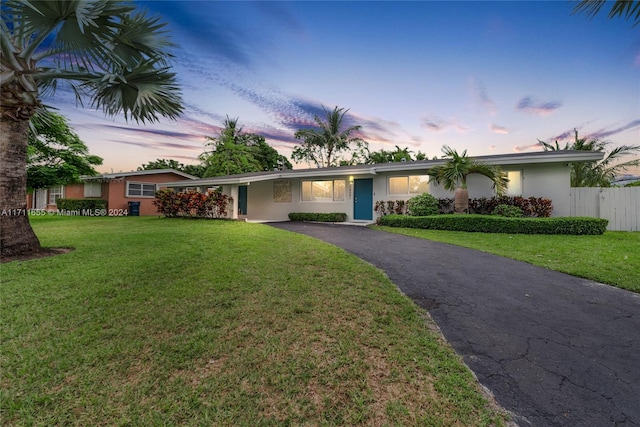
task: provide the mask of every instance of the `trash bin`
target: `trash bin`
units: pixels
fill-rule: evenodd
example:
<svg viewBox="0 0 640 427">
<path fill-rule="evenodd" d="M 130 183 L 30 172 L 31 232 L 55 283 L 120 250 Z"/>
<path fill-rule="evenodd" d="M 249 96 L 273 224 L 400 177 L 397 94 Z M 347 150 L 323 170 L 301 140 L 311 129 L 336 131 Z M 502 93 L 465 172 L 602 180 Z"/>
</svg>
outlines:
<svg viewBox="0 0 640 427">
<path fill-rule="evenodd" d="M 139 216 L 140 214 L 140 202 L 138 201 L 132 201 L 128 202 L 128 215 L 131 216 Z"/>
</svg>

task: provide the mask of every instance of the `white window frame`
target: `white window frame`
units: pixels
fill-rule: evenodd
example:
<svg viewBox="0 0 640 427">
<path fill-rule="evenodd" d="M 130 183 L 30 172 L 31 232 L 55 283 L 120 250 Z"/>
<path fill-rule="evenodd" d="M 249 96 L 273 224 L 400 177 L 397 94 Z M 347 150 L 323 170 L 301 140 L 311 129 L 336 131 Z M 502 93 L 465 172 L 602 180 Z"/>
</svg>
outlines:
<svg viewBox="0 0 640 427">
<path fill-rule="evenodd" d="M 55 186 L 48 188 L 47 202 L 51 205 L 57 204 L 57 200 L 64 197 L 64 186 L 62 185 L 57 185 L 59 186 Z"/>
<path fill-rule="evenodd" d="M 126 198 L 155 198 L 155 193 L 157 190 L 157 184 L 153 183 L 146 182 L 126 181 Z M 131 185 L 140 186 L 140 194 L 131 194 Z M 153 187 L 153 195 L 144 195 L 145 191 L 149 192 L 151 187 Z"/>
<path fill-rule="evenodd" d="M 84 183 L 84 198 L 100 198 L 102 195 L 102 183 L 98 181 L 88 181 Z"/>
<path fill-rule="evenodd" d="M 301 180 L 300 196 L 301 202 L 318 203 L 341 203 L 346 201 L 346 192 L 347 184 L 345 179 L 326 179 L 322 180 Z M 331 182 L 331 198 L 327 197 L 320 198 L 313 195 L 314 184 L 320 182 Z M 309 198 L 305 198 L 304 189 L 305 183 L 309 183 L 310 189 Z M 342 181 L 342 191 L 336 192 L 336 183 L 338 183 Z"/>
<path fill-rule="evenodd" d="M 428 175 L 403 175 L 401 176 L 389 176 L 387 180 L 387 194 L 390 196 L 398 196 L 417 195 L 425 193 L 428 193 L 430 179 Z M 391 190 L 391 179 L 397 179 L 402 178 L 406 179 L 406 184 L 407 192 L 401 193 L 393 193 Z M 426 178 L 426 183 L 427 187 L 426 191 L 422 192 L 418 191 L 412 191 L 410 184 L 412 178 L 416 178 L 421 179 Z"/>
</svg>

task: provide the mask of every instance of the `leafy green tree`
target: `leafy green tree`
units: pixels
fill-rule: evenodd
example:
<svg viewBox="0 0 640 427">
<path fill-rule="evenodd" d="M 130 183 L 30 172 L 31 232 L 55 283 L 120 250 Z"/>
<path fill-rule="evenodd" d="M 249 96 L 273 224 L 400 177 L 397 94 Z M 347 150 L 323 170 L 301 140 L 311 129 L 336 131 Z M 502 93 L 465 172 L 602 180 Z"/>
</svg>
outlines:
<svg viewBox="0 0 640 427">
<path fill-rule="evenodd" d="M 0 216 L 0 253 L 3 257 L 39 251 L 40 244 L 30 225 L 26 215 L 20 214 L 26 208 L 27 156 L 29 121 L 41 104 L 41 94 L 53 95 L 59 83 L 65 82 L 74 92 L 78 100 L 89 99 L 92 105 L 111 116 L 122 113 L 127 120 L 132 119 L 138 122 L 155 122 L 160 116 L 175 118 L 182 112 L 181 97 L 174 73 L 170 72 L 168 61 L 172 58 L 167 50 L 173 46 L 167 37 L 159 18 L 151 18 L 140 12 L 130 2 L 99 0 L 62 0 L 58 1 L 22 0 L 3 0 L 1 8 L 0 46 L 1 50 L 0 77 L 0 208 L 17 214 Z"/>
<path fill-rule="evenodd" d="M 336 106 L 331 112 L 323 108 L 327 117 L 323 119 L 317 116 L 313 117 L 318 128 L 303 129 L 296 131 L 295 138 L 304 141 L 301 145 L 295 148 L 292 153 L 292 159 L 298 163 L 303 162 L 314 164 L 319 168 L 324 167 L 337 166 L 341 161 L 351 164 L 362 161 L 362 153 L 368 148 L 368 143 L 359 137 L 354 135 L 362 129 L 360 125 L 345 126 L 343 122 L 348 110 Z M 351 159 L 346 159 L 339 157 L 343 153 L 351 154 Z"/>
<path fill-rule="evenodd" d="M 420 160 L 426 160 L 426 155 L 419 150 L 414 159 L 413 153 L 408 147 L 402 148 L 396 145 L 394 151 L 389 151 L 382 149 L 374 152 L 370 152 L 367 157 L 365 163 L 370 164 L 383 163 L 396 162 Z"/>
<path fill-rule="evenodd" d="M 137 168 L 138 171 L 146 170 L 169 169 L 173 169 L 179 171 L 198 177 L 202 177 L 206 168 L 202 164 L 197 165 L 189 164 L 186 165 L 176 160 L 172 159 L 157 159 L 157 160 L 149 162 Z"/>
<path fill-rule="evenodd" d="M 450 147 L 445 145 L 442 150 L 447 160 L 445 164 L 440 166 L 436 166 L 429 170 L 428 174 L 435 179 L 437 184 L 442 184 L 445 189 L 451 191 L 455 191 L 454 196 L 454 209 L 456 213 L 468 213 L 468 205 L 469 199 L 467 185 L 467 179 L 470 174 L 480 174 L 490 179 L 497 194 L 500 196 L 506 191 L 508 180 L 500 168 L 468 157 L 466 149 L 460 154 L 455 150 Z"/>
<path fill-rule="evenodd" d="M 640 0 L 617 0 L 613 1 L 599 0 L 581 0 L 574 8 L 573 13 L 585 13 L 589 16 L 592 17 L 599 13 L 603 6 L 608 2 L 611 6 L 608 16 L 609 18 L 620 17 L 634 22 L 633 26 L 640 24 Z"/>
<path fill-rule="evenodd" d="M 53 186 L 79 182 L 81 175 L 96 175 L 97 171 L 93 167 L 102 164 L 103 158 L 89 154 L 88 148 L 68 124 L 65 118 L 58 114 L 47 112 L 43 114 L 37 114 L 32 117 L 32 131 L 29 135 L 27 154 L 27 187 L 29 191 L 40 188 L 47 188 Z"/>
<path fill-rule="evenodd" d="M 264 137 L 256 134 L 243 132 L 243 128 L 238 125 L 238 118 L 231 119 L 227 116 L 224 122 L 224 126 L 217 137 L 207 137 L 208 141 L 205 145 L 213 149 L 200 155 L 200 159 L 203 163 L 204 171 L 203 177 L 229 175 L 274 170 L 291 169 L 292 165 L 285 156 L 281 155 L 273 148 L 267 144 Z"/>
<path fill-rule="evenodd" d="M 611 187 L 617 175 L 631 167 L 640 165 L 640 160 L 636 158 L 622 162 L 622 158 L 631 156 L 640 151 L 640 145 L 629 146 L 625 145 L 617 146 L 608 151 L 608 146 L 612 143 L 605 141 L 593 140 L 589 141 L 585 138 L 579 138 L 577 130 L 574 130 L 574 141 L 571 143 L 566 143 L 564 147 L 560 147 L 559 143 L 551 144 L 538 140 L 545 151 L 575 150 L 582 151 L 593 151 L 605 153 L 603 159 L 597 162 L 592 163 L 588 162 L 574 162 L 570 163 L 571 173 L 571 187 Z"/>
</svg>

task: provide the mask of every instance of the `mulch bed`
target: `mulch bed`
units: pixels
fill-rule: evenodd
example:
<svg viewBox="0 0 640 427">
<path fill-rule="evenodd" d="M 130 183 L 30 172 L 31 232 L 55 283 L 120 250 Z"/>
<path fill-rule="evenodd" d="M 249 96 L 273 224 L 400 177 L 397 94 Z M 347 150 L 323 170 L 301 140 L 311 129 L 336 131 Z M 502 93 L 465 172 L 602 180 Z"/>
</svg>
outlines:
<svg viewBox="0 0 640 427">
<path fill-rule="evenodd" d="M 43 258 L 68 253 L 76 249 L 74 248 L 42 248 L 40 250 L 26 254 L 23 254 L 5 257 L 0 258 L 0 263 L 6 263 L 14 261 L 26 261 Z"/>
</svg>

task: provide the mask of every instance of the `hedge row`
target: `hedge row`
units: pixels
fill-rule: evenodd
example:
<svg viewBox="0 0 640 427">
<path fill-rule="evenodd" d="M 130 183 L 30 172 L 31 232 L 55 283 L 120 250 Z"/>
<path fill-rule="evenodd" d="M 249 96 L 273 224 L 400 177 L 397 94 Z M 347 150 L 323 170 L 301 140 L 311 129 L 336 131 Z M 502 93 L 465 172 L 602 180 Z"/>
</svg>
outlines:
<svg viewBox="0 0 640 427">
<path fill-rule="evenodd" d="M 506 205 L 515 206 L 521 209 L 525 217 L 550 217 L 553 210 L 553 205 L 551 199 L 531 197 L 527 198 L 519 196 L 502 196 L 498 197 L 469 199 L 469 214 L 480 214 L 487 215 L 492 214 L 494 209 L 499 205 Z M 454 213 L 454 199 L 450 198 L 439 199 L 439 212 L 445 214 Z"/>
<path fill-rule="evenodd" d="M 58 210 L 71 211 L 90 212 L 94 212 L 97 210 L 107 210 L 107 201 L 103 199 L 73 199 L 61 198 L 56 201 L 56 206 Z"/>
<path fill-rule="evenodd" d="M 291 221 L 304 221 L 327 222 L 345 222 L 347 218 L 347 214 L 334 212 L 335 213 L 297 213 L 289 213 L 288 216 Z"/>
<path fill-rule="evenodd" d="M 511 218 L 495 216 L 468 214 L 466 215 L 440 215 L 421 217 L 417 217 L 402 215 L 388 215 L 380 218 L 377 224 L 393 227 L 417 228 L 438 230 L 476 232 L 522 234 L 560 234 L 583 235 L 599 235 L 604 233 L 609 220 L 604 219 L 585 217 L 524 218 Z"/>
</svg>

